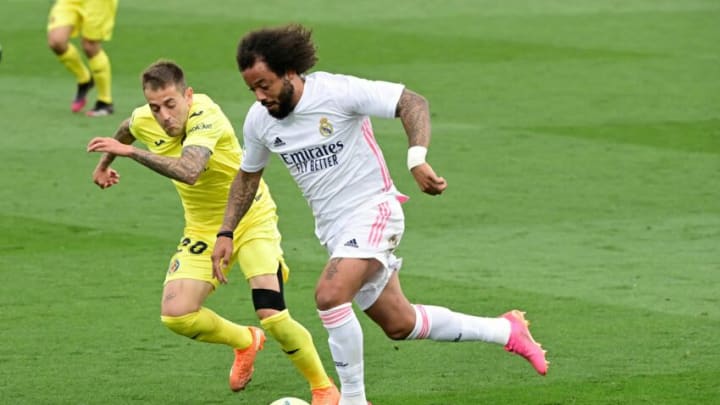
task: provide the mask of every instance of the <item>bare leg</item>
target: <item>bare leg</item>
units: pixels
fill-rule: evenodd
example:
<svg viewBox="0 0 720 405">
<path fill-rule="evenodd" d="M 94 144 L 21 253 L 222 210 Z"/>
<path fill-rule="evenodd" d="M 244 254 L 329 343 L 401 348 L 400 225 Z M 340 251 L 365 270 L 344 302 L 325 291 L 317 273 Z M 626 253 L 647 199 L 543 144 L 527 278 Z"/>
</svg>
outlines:
<svg viewBox="0 0 720 405">
<path fill-rule="evenodd" d="M 352 300 L 362 286 L 373 274 L 380 269 L 381 264 L 375 260 L 348 258 L 336 258 L 330 260 L 326 266 L 318 282 L 316 290 L 316 303 L 320 317 L 328 333 L 328 341 L 331 352 L 341 384 L 341 396 L 340 405 L 366 405 L 364 380 L 363 345 L 363 333 L 359 322 L 352 308 Z"/>
</svg>

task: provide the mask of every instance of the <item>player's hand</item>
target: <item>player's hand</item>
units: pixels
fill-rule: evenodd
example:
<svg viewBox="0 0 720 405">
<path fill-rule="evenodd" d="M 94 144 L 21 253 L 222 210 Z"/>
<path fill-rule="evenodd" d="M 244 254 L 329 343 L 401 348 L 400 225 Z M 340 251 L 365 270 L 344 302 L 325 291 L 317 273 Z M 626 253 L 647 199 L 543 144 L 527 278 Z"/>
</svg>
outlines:
<svg viewBox="0 0 720 405">
<path fill-rule="evenodd" d="M 109 153 L 114 155 L 127 157 L 131 154 L 134 148 L 132 145 L 124 144 L 118 141 L 117 139 L 108 137 L 97 137 L 92 139 L 91 139 L 87 146 L 87 152 L 102 152 Z"/>
<path fill-rule="evenodd" d="M 447 188 L 447 181 L 442 177 L 437 176 L 431 166 L 427 162 L 413 168 L 411 172 L 414 177 L 416 182 L 421 190 L 426 193 L 432 195 L 439 195 Z"/>
<path fill-rule="evenodd" d="M 98 167 L 94 170 L 93 175 L 93 182 L 97 185 L 102 189 L 108 188 L 116 184 L 120 181 L 120 175 L 113 169 L 108 167 L 104 169 Z"/>
<path fill-rule="evenodd" d="M 229 264 L 233 249 L 233 241 L 230 237 L 217 237 L 211 259 L 212 257 L 213 273 L 213 277 L 218 279 L 223 284 L 227 284 L 227 278 L 223 270 L 229 265 Z"/>
</svg>

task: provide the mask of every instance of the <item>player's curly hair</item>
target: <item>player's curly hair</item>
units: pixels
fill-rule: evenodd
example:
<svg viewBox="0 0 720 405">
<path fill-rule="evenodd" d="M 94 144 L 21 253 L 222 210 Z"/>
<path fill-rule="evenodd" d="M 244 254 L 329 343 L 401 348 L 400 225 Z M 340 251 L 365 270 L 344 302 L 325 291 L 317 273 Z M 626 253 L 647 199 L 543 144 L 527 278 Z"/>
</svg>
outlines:
<svg viewBox="0 0 720 405">
<path fill-rule="evenodd" d="M 264 61 L 270 70 L 280 77 L 288 71 L 293 71 L 302 75 L 315 65 L 317 61 L 316 48 L 311 37 L 313 31 L 298 24 L 290 24 L 274 28 L 265 28 L 250 32 L 243 37 L 238 45 L 237 58 L 238 67 L 241 72 L 251 67 L 258 61 Z"/>
<path fill-rule="evenodd" d="M 184 91 L 187 87 L 185 80 L 183 71 L 178 64 L 173 61 L 161 59 L 148 66 L 143 72 L 141 76 L 143 89 L 148 89 L 155 90 L 162 89 L 170 85 L 174 85 L 178 91 Z"/>
</svg>

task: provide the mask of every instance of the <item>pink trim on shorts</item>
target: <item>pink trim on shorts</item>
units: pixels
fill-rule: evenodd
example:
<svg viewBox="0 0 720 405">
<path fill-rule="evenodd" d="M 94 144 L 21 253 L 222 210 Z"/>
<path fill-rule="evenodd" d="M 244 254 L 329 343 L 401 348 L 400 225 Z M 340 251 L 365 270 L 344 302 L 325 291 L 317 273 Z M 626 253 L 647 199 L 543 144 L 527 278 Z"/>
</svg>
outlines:
<svg viewBox="0 0 720 405">
<path fill-rule="evenodd" d="M 380 243 L 383 237 L 383 234 L 387 224 L 388 220 L 392 213 L 388 202 L 384 202 L 380 204 L 379 203 L 378 208 L 379 212 L 372 226 L 368 237 L 368 241 L 371 246 L 377 247 Z"/>
<path fill-rule="evenodd" d="M 384 186 L 383 191 L 388 191 L 393 185 L 388 169 L 381 151 L 374 137 L 372 126 L 369 118 L 366 118 L 363 122 L 361 129 L 365 140 L 375 156 L 378 162 L 383 179 Z"/>
</svg>

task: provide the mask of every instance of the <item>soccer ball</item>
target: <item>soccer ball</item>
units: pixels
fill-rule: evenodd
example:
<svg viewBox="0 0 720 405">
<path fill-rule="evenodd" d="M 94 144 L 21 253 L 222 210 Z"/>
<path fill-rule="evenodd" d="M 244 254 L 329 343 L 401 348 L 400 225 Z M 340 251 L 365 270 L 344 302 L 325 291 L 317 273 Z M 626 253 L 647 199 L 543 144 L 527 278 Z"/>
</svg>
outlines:
<svg viewBox="0 0 720 405">
<path fill-rule="evenodd" d="M 293 397 L 283 397 L 272 402 L 270 405 L 310 405 L 305 401 L 301 399 Z"/>
</svg>

